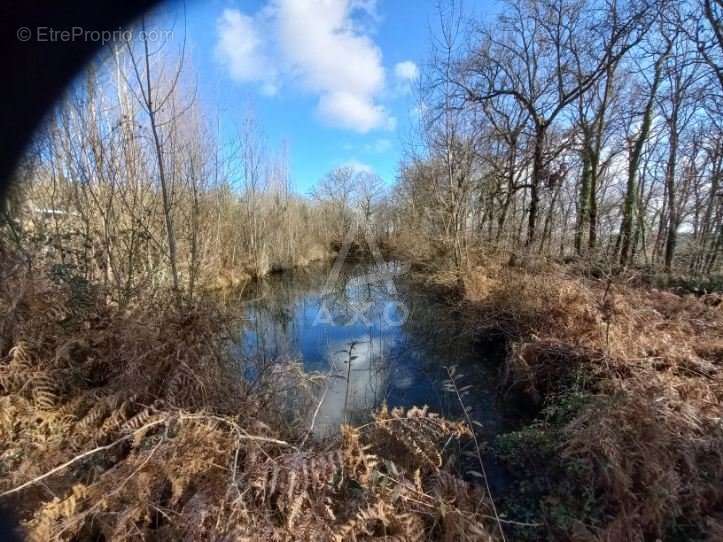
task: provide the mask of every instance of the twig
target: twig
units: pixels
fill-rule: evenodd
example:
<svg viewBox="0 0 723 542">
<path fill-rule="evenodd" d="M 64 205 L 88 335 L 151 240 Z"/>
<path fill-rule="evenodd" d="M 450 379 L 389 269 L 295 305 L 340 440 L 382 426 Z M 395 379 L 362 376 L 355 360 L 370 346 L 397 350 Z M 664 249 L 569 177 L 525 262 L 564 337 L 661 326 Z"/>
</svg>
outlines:
<svg viewBox="0 0 723 542">
<path fill-rule="evenodd" d="M 162 440 L 158 442 L 138 467 L 134 469 L 132 473 L 125 478 L 121 484 L 117 486 L 114 490 L 104 496 L 104 500 L 109 498 L 119 493 L 128 483 L 128 482 L 142 470 L 152 458 L 153 456 L 163 443 L 166 437 L 165 435 Z M 70 525 L 74 523 L 76 524 L 83 520 L 82 518 L 89 516 L 101 505 L 103 501 L 98 501 L 85 511 L 78 515 L 67 519 L 63 527 L 63 531 Z"/>
<path fill-rule="evenodd" d="M 493 519 L 502 523 L 524 527 L 541 527 L 545 525 L 540 522 L 522 522 L 513 520 L 509 520 L 496 517 L 484 514 L 480 514 L 481 516 L 489 519 Z"/>
<path fill-rule="evenodd" d="M 208 419 L 218 421 L 226 424 L 239 431 L 238 439 L 271 443 L 282 446 L 297 449 L 297 447 L 285 441 L 268 437 L 252 435 L 248 433 L 236 423 L 224 417 L 212 415 L 179 415 L 179 421 L 189 419 Z"/>
<path fill-rule="evenodd" d="M 165 418 L 151 422 L 130 433 L 123 436 L 109 444 L 97 447 L 87 451 L 39 476 L 12 489 L 6 491 L 0 494 L 0 498 L 13 494 L 39 482 L 68 467 L 94 454 L 114 447 L 122 442 L 131 438 L 134 434 L 160 424 L 166 423 L 169 419 Z"/>
<path fill-rule="evenodd" d="M 315 409 L 309 428 L 306 433 L 304 437 L 299 445 L 299 448 L 303 448 L 304 445 L 308 438 L 313 432 L 318 414 L 323 403 L 326 397 L 329 388 L 328 379 L 325 383 L 325 388 L 323 393 Z"/>
<path fill-rule="evenodd" d="M 360 431 L 376 425 L 382 425 L 387 423 L 402 422 L 412 420 L 418 420 L 418 418 L 405 416 L 396 417 L 380 420 L 374 420 L 365 424 L 355 427 L 356 430 Z M 432 422 L 432 419 L 438 426 L 442 424 L 433 418 L 427 418 L 426 422 Z"/>
<path fill-rule="evenodd" d="M 526 527 L 541 527 L 545 524 L 538 522 L 532 522 L 530 523 L 504 519 L 486 514 L 480 514 L 480 516 L 489 519 L 493 519 L 502 523 Z M 431 497 L 426 492 L 419 491 L 412 487 L 406 486 L 407 489 L 423 498 L 430 499 Z M 401 487 L 402 482 L 395 478 L 384 473 L 380 473 L 381 476 L 388 479 Z M 464 511 L 457 507 L 452 503 L 445 503 L 446 505 L 451 507 L 463 516 L 464 516 Z M 424 506 L 429 507 L 433 506 L 433 503 L 418 501 L 412 501 Z M 409 497 L 403 496 L 401 497 L 411 500 Z"/>
<path fill-rule="evenodd" d="M 106 445 L 100 446 L 87 451 L 73 458 L 43 474 L 16 487 L 6 491 L 0 494 L 0 498 L 16 493 L 47 478 L 84 459 L 99 452 L 110 449 L 127 440 L 137 433 L 144 431 L 152 427 L 166 423 L 172 419 L 170 416 L 162 419 L 150 422 Z M 296 449 L 296 447 L 284 441 L 272 438 L 250 435 L 238 425 L 223 417 L 210 415 L 184 415 L 182 414 L 177 417 L 178 421 L 197 419 L 211 419 L 223 422 L 233 427 L 237 432 L 237 439 L 261 442 L 266 442 Z"/>
<path fill-rule="evenodd" d="M 353 350 L 357 343 L 356 341 L 352 341 L 348 350 L 347 369 L 346 386 L 344 406 L 344 417 L 346 422 L 348 410 L 348 401 L 349 397 L 350 381 L 351 370 L 353 358 Z"/>
<path fill-rule="evenodd" d="M 463 411 L 465 420 L 470 430 L 475 446 L 476 455 L 479 463 L 485 486 L 497 524 L 503 542 L 506 542 L 506 540 L 502 526 L 502 522 L 497 511 L 489 484 L 488 479 L 482 458 L 479 444 L 474 427 L 462 398 L 458 389 L 453 371 L 448 367 L 444 367 L 447 371 L 451 385 L 457 397 L 459 403 Z"/>
</svg>

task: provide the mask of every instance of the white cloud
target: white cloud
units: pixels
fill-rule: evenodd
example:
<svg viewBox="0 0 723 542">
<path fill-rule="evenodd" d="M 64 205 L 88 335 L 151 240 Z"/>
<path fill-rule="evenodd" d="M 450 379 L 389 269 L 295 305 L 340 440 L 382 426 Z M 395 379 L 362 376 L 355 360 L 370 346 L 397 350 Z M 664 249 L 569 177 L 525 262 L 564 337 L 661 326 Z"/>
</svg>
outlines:
<svg viewBox="0 0 723 542">
<path fill-rule="evenodd" d="M 385 126 L 386 116 L 384 109 L 363 97 L 353 93 L 345 92 L 333 92 L 320 95 L 318 107 L 318 113 L 323 120 L 330 124 L 364 133 L 381 126 Z"/>
<path fill-rule="evenodd" d="M 372 174 L 374 171 L 373 167 L 368 164 L 362 162 L 355 159 L 351 159 L 341 164 L 341 167 L 348 167 L 352 169 L 356 172 Z"/>
<path fill-rule="evenodd" d="M 381 63 L 382 53 L 369 37 L 355 32 L 350 15 L 350 3 L 345 0 L 277 0 L 281 44 L 287 56 L 299 71 L 304 82 L 313 89 L 324 92 L 343 91 L 367 96 L 380 90 L 384 81 L 384 70 Z"/>
<path fill-rule="evenodd" d="M 372 39 L 368 26 L 359 23 L 359 15 L 373 20 L 376 16 L 374 0 L 270 0 L 269 4 L 252 17 L 242 14 L 237 10 L 225 10 L 218 22 L 217 56 L 228 67 L 231 77 L 242 82 L 258 82 L 268 91 L 278 89 L 280 76 L 298 82 L 303 89 L 318 95 L 317 113 L 324 122 L 330 125 L 365 133 L 373 129 L 394 129 L 396 122 L 377 100 L 385 87 L 385 72 L 382 62 L 382 52 Z"/>
<path fill-rule="evenodd" d="M 396 64 L 394 70 L 395 75 L 398 79 L 402 81 L 409 82 L 416 80 L 419 76 L 419 70 L 417 66 L 414 62 L 407 60 Z"/>
<path fill-rule="evenodd" d="M 394 68 L 395 82 L 394 91 L 397 96 L 403 96 L 411 93 L 413 85 L 419 78 L 420 73 L 417 65 L 412 60 L 407 60 L 395 64 Z"/>
<path fill-rule="evenodd" d="M 216 58 L 228 67 L 230 76 L 235 80 L 241 82 L 260 82 L 262 93 L 271 95 L 275 94 L 278 89 L 275 71 L 265 56 L 262 48 L 263 44 L 257 29 L 259 24 L 255 19 L 241 13 L 237 10 L 225 9 L 217 22 L 218 39 L 215 50 Z"/>
<path fill-rule="evenodd" d="M 372 142 L 365 145 L 364 148 L 366 151 L 376 153 L 384 153 L 388 151 L 392 148 L 392 141 L 383 137 Z"/>
<path fill-rule="evenodd" d="M 371 22 L 376 23 L 381 19 L 381 17 L 378 12 L 377 5 L 377 0 L 351 0 L 351 10 L 357 10 L 361 13 L 369 18 Z"/>
</svg>

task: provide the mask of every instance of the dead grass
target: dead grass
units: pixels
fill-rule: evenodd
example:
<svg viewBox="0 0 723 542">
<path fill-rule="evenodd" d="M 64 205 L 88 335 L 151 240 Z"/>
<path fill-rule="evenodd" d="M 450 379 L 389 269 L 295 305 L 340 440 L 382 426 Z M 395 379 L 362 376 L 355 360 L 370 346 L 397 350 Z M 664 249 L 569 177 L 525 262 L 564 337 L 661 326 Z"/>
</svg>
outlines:
<svg viewBox="0 0 723 542">
<path fill-rule="evenodd" d="M 178 309 L 161 297 L 121 309 L 111 304 L 91 284 L 50 281 L 45 275 L 32 277 L 16 266 L 2 278 L 2 347 L 0 369 L 0 500 L 15 509 L 29 540 L 497 540 L 502 536 L 485 492 L 456 476 L 446 460 L 450 440 L 468 437 L 468 427 L 442 419 L 423 409 L 382 411 L 364 428 L 344 427 L 340 440 L 306 444 L 308 418 L 290 416 L 286 394 L 278 393 L 279 382 L 293 382 L 297 390 L 310 390 L 314 382 L 293 363 L 257 368 L 255 379 L 241 379 L 243 367 L 234 367 L 222 340 L 230 317 L 212 303 L 198 302 Z"/>
<path fill-rule="evenodd" d="M 503 330 L 513 339 L 507 362 L 507 389 L 521 391 L 541 404 L 572 388 L 584 390 L 591 398 L 562 429 L 563 438 L 557 449 L 564 458 L 586 466 L 603 521 L 597 526 L 586 525 L 583 517 L 567 536 L 581 540 L 645 540 L 664 537 L 673 524 L 691 525 L 710 540 L 719 539 L 723 509 L 723 425 L 721 421 L 723 398 L 723 305 L 717 296 L 682 296 L 664 291 L 628 286 L 622 279 L 586 280 L 569 273 L 566 268 L 551 265 L 531 271 L 491 262 L 469 273 L 464 282 L 470 312 L 480 328 Z"/>
<path fill-rule="evenodd" d="M 338 441 L 307 443 L 308 418 L 291 415 L 287 394 L 279 393 L 279 383 L 300 391 L 293 406 L 301 413 L 316 384 L 295 362 L 255 368 L 255 380 L 240 379 L 223 343 L 231 316 L 209 301 L 176 308 L 162 296 L 122 308 L 112 305 L 93 285 L 26 272 L 8 265 L 2 281 L 0 388 L 0 499 L 18 510 L 26 536 L 36 540 L 216 539 L 227 540 L 497 540 L 503 536 L 486 491 L 457 477 L 447 461 L 448 441 L 468 437 L 468 427 L 441 419 L 422 409 L 379 412 L 372 423 L 359 429 L 345 427 Z M 680 525 L 717 541 L 723 528 L 723 431 L 721 423 L 723 340 L 723 306 L 716 295 L 696 297 L 631 286 L 621 280 L 586 280 L 565 268 L 549 264 L 528 268 L 487 259 L 463 277 L 468 316 L 478 329 L 502 330 L 512 339 L 506 367 L 506 389 L 522 392 L 548 407 L 572 389 L 587 397 L 555 434 L 554 454 L 585 473 L 585 489 L 595 497 L 595 521 L 581 513 L 563 527 L 550 516 L 535 537 L 614 541 L 670 538 L 671 526 Z M 461 277 L 448 273 L 439 284 L 457 289 Z M 565 499 L 552 478 L 547 499 Z"/>
</svg>

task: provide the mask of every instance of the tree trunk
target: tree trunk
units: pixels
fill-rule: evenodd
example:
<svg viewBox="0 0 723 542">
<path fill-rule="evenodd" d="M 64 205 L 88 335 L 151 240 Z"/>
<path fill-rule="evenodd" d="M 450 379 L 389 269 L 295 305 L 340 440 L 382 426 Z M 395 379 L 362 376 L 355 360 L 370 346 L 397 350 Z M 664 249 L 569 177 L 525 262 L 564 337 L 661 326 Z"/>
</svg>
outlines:
<svg viewBox="0 0 723 542">
<path fill-rule="evenodd" d="M 530 187 L 530 202 L 528 220 L 528 228 L 526 246 L 530 248 L 533 244 L 536 236 L 536 226 L 539 207 L 539 188 L 545 167 L 543 154 L 544 150 L 544 141 L 546 130 L 546 125 L 538 121 L 536 125 L 535 143 L 534 152 L 532 177 Z"/>
<path fill-rule="evenodd" d="M 574 240 L 575 250 L 578 255 L 582 255 L 583 249 L 582 250 L 584 232 L 588 223 L 589 217 L 590 193 L 590 179 L 591 175 L 590 166 L 590 159 L 587 142 L 584 143 L 582 153 L 583 162 L 581 178 L 580 195 L 578 210 L 578 216 Z"/>
<path fill-rule="evenodd" d="M 661 78 L 662 67 L 670 47 L 667 52 L 659 57 L 655 64 L 653 81 L 651 86 L 650 95 L 646 103 L 640 132 L 634 142 L 631 151 L 628 168 L 628 174 L 621 229 L 621 246 L 620 261 L 621 265 L 627 265 L 630 254 L 632 238 L 632 230 L 637 190 L 637 179 L 644 145 L 648 138 L 652 123 L 654 103 Z"/>
<path fill-rule="evenodd" d="M 677 242 L 677 231 L 679 224 L 677 208 L 675 180 L 675 171 L 677 159 L 678 138 L 677 129 L 677 116 L 674 111 L 673 118 L 673 122 L 671 122 L 670 149 L 669 156 L 666 168 L 666 181 L 668 200 L 668 229 L 665 250 L 665 272 L 670 273 L 672 269 L 672 262 Z"/>
</svg>

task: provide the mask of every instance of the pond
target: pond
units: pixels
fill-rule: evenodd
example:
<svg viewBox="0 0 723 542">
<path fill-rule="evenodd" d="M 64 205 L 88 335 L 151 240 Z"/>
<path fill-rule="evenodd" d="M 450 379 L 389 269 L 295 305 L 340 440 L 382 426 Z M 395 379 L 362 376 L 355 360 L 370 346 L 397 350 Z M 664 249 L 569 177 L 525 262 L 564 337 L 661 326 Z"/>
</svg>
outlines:
<svg viewBox="0 0 723 542">
<path fill-rule="evenodd" d="M 498 400 L 499 367 L 504 353 L 504 345 L 480 342 L 450 301 L 412 278 L 399 262 L 381 263 L 358 262 L 315 267 L 275 274 L 252 284 L 244 294 L 244 325 L 238 347 L 243 357 L 260 359 L 300 359 L 306 372 L 317 372 L 327 375 L 325 392 L 315 417 L 314 432 L 319 438 L 339 430 L 340 423 L 362 423 L 369 418 L 370 412 L 385 402 L 390 407 L 429 406 L 431 410 L 452 418 L 460 418 L 462 412 L 457 396 L 444 389 L 449 379 L 447 367 L 456 366 L 460 387 L 469 387 L 464 401 L 482 439 L 489 442 L 498 434 L 512 428 L 518 417 Z"/>
</svg>

